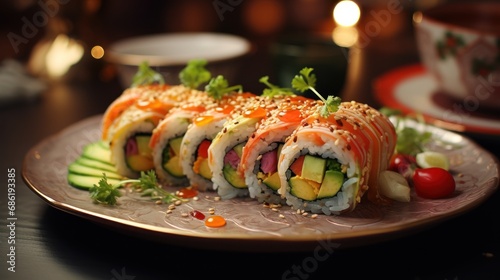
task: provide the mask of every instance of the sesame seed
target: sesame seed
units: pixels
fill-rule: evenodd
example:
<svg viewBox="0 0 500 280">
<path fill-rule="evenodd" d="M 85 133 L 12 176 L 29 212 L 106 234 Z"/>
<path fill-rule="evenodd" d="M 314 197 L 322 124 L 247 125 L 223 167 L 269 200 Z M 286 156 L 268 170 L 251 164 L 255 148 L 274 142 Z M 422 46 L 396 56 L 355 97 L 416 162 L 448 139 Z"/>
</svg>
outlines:
<svg viewBox="0 0 500 280">
<path fill-rule="evenodd" d="M 314 219 L 318 217 L 318 214 L 315 214 L 311 215 L 311 218 Z"/>
<path fill-rule="evenodd" d="M 175 205 L 172 204 L 168 206 L 169 211 L 170 210 L 174 210 L 176 208 Z"/>
<path fill-rule="evenodd" d="M 215 202 L 216 201 L 220 201 L 221 198 L 219 197 L 214 197 Z"/>
<path fill-rule="evenodd" d="M 188 217 L 188 213 L 183 212 L 181 215 L 183 217 Z"/>
<path fill-rule="evenodd" d="M 283 219 L 286 217 L 282 214 L 279 214 L 279 217 Z"/>
<path fill-rule="evenodd" d="M 182 204 L 182 201 L 180 200 L 177 200 L 173 203 L 177 206 Z"/>
<path fill-rule="evenodd" d="M 198 198 L 200 197 L 197 196 L 193 197 L 194 202 L 195 201 L 198 201 L 200 199 Z"/>
<path fill-rule="evenodd" d="M 305 213 L 301 213 L 303 214 L 301 215 L 305 217 L 309 215 L 308 214 L 307 212 L 303 212 Z"/>
<path fill-rule="evenodd" d="M 271 208 L 271 210 L 275 212 L 280 211 L 276 208 Z"/>
<path fill-rule="evenodd" d="M 162 204 L 162 201 L 160 200 L 156 200 L 155 203 L 155 204 L 159 205 Z"/>
<path fill-rule="evenodd" d="M 169 208 L 166 212 L 166 214 L 171 214 L 173 211 L 170 209 Z"/>
</svg>

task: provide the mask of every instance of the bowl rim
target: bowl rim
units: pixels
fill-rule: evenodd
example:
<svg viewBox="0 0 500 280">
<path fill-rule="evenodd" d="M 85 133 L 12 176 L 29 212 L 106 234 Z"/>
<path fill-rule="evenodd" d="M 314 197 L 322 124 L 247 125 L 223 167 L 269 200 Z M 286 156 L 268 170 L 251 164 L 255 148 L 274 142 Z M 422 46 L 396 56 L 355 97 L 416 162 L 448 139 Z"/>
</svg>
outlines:
<svg viewBox="0 0 500 280">
<path fill-rule="evenodd" d="M 461 30 L 459 31 L 477 34 L 485 36 L 500 36 L 500 29 L 496 32 L 479 30 L 468 27 L 462 25 L 458 25 L 440 20 L 435 17 L 444 12 L 449 12 L 450 9 L 459 9 L 465 11 L 491 11 L 493 8 L 500 9 L 500 3 L 494 2 L 473 2 L 475 3 L 467 2 L 460 2 L 458 3 L 447 3 L 430 8 L 418 11 L 422 17 L 420 21 L 414 21 L 416 25 L 425 21 L 429 22 L 433 24 L 443 26 L 449 29 Z"/>
<path fill-rule="evenodd" d="M 206 32 L 174 32 L 172 33 L 161 33 L 129 37 L 115 42 L 109 45 L 105 51 L 104 57 L 108 62 L 126 65 L 136 66 L 147 60 L 150 66 L 174 66 L 185 65 L 189 59 L 185 56 L 177 56 L 169 57 L 152 54 L 135 54 L 127 53 L 127 49 L 136 44 L 147 42 L 151 43 L 156 41 L 160 42 L 163 40 L 175 40 L 179 42 L 186 39 L 191 40 L 209 39 L 214 40 L 223 40 L 234 45 L 234 48 L 224 53 L 215 54 L 208 57 L 191 57 L 193 58 L 204 59 L 208 62 L 217 62 L 236 58 L 249 54 L 251 47 L 250 41 L 243 37 L 236 35 L 226 33 Z"/>
</svg>

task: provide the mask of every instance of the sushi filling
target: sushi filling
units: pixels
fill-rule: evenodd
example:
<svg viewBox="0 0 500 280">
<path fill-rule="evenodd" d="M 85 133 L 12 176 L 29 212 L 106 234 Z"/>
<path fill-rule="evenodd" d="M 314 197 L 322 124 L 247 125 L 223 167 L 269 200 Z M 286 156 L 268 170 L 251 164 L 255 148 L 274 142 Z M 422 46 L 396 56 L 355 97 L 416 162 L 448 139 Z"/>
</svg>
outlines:
<svg viewBox="0 0 500 280">
<path fill-rule="evenodd" d="M 199 175 L 205 179 L 210 180 L 212 179 L 212 174 L 209 166 L 208 157 L 208 149 L 211 144 L 212 140 L 204 139 L 200 144 L 197 149 L 195 157 L 196 158 L 193 164 L 193 169 L 194 173 Z"/>
<path fill-rule="evenodd" d="M 129 168 L 135 172 L 147 171 L 153 169 L 154 167 L 152 152 L 149 143 L 151 137 L 151 133 L 138 133 L 127 139 L 126 144 L 124 148 L 125 156 L 126 163 Z"/>
<path fill-rule="evenodd" d="M 180 161 L 180 149 L 183 138 L 183 136 L 173 138 L 169 140 L 162 153 L 162 165 L 163 169 L 171 175 L 175 177 L 183 178 L 185 175 L 183 172 L 182 167 Z"/>
<path fill-rule="evenodd" d="M 324 158 L 314 155 L 306 154 L 298 157 L 290 166 L 291 176 L 288 181 L 290 188 L 290 194 L 298 198 L 308 201 L 312 201 L 320 199 L 333 197 L 339 193 L 344 183 L 347 179 L 347 166 L 339 163 L 337 159 Z"/>
<path fill-rule="evenodd" d="M 270 188 L 273 192 L 277 192 L 281 185 L 279 175 L 277 171 L 278 167 L 278 162 L 281 150 L 283 143 L 274 143 L 271 145 L 277 147 L 261 155 L 257 165 L 258 166 L 257 177 L 264 185 Z"/>
<path fill-rule="evenodd" d="M 243 174 L 237 171 L 240 163 L 242 154 L 242 150 L 246 142 L 236 145 L 225 154 L 224 161 L 223 174 L 225 178 L 229 184 L 236 188 L 247 188 L 246 182 Z"/>
</svg>

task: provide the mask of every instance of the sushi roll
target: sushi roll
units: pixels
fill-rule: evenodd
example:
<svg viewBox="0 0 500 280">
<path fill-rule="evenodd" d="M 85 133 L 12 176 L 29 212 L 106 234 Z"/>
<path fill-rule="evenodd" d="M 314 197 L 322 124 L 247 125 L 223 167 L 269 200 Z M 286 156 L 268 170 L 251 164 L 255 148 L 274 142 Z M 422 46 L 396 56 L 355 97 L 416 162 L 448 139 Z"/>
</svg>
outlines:
<svg viewBox="0 0 500 280">
<path fill-rule="evenodd" d="M 238 170 L 240 173 L 244 174 L 245 182 L 248 187 L 250 197 L 255 198 L 260 202 L 264 202 L 278 204 L 284 204 L 284 200 L 278 193 L 280 186 L 279 175 L 277 171 L 280 151 L 286 140 L 300 124 L 302 120 L 316 111 L 323 103 L 319 101 L 298 96 L 289 98 L 284 102 L 280 102 L 277 109 L 271 111 L 270 116 L 261 122 L 253 134 L 249 138 L 242 151 L 241 160 Z"/>
<path fill-rule="evenodd" d="M 214 107 L 206 110 L 193 119 L 192 123 L 188 127 L 184 135 L 180 150 L 180 161 L 183 172 L 189 180 L 190 185 L 202 191 L 213 190 L 212 176 L 212 172 L 209 166 L 208 155 L 208 149 L 211 145 L 212 141 L 223 128 L 224 124 L 233 114 L 237 114 L 249 100 L 256 98 L 256 95 L 249 93 L 236 93 L 223 96 Z"/>
<path fill-rule="evenodd" d="M 182 169 L 180 158 L 180 150 L 183 139 L 188 127 L 192 122 L 195 117 L 209 108 L 215 105 L 216 101 L 203 92 L 198 94 L 200 98 L 191 102 L 186 102 L 179 106 L 172 109 L 153 131 L 151 138 L 150 145 L 152 149 L 155 170 L 158 177 L 162 184 L 174 186 L 187 185 L 189 182 Z"/>
<path fill-rule="evenodd" d="M 111 153 L 111 162 L 115 164 L 120 175 L 131 178 L 135 178 L 139 176 L 141 171 L 147 171 L 154 168 L 152 152 L 150 145 L 151 136 L 154 129 L 170 110 L 191 99 L 198 98 L 196 92 L 181 85 L 170 87 L 164 91 L 151 95 L 146 98 L 144 96 L 136 101 L 133 105 L 127 108 L 113 123 L 109 128 L 108 132 L 108 136 Z"/>
<path fill-rule="evenodd" d="M 208 162 L 212 175 L 213 186 L 222 199 L 227 199 L 249 195 L 248 187 L 243 174 L 237 171 L 241 161 L 243 149 L 247 141 L 256 130 L 262 120 L 270 116 L 272 110 L 277 109 L 279 103 L 290 97 L 280 96 L 269 97 L 265 96 L 260 96 L 247 103 L 240 113 L 232 116 L 224 125 L 222 129 L 213 140 L 208 150 Z"/>
<path fill-rule="evenodd" d="M 128 88 L 116 99 L 109 105 L 104 113 L 102 120 L 101 128 L 102 132 L 102 140 L 109 141 L 110 137 L 109 133 L 111 128 L 115 122 L 128 108 L 132 106 L 140 99 L 146 100 L 152 96 L 159 96 L 163 92 L 170 86 L 166 85 L 161 85 L 156 84 L 150 85 L 140 86 Z"/>
<path fill-rule="evenodd" d="M 287 204 L 294 208 L 314 213 L 322 213 L 327 215 L 336 214 L 352 211 L 361 200 L 364 194 L 369 191 L 369 199 L 377 203 L 382 203 L 384 199 L 378 194 L 378 174 L 387 167 L 388 163 L 396 142 L 396 134 L 392 123 L 384 116 L 376 110 L 367 105 L 354 102 L 342 102 L 337 112 L 333 113 L 326 117 L 315 114 L 305 119 L 284 144 L 280 155 L 278 171 L 281 185 L 279 192 L 285 199 Z"/>
</svg>

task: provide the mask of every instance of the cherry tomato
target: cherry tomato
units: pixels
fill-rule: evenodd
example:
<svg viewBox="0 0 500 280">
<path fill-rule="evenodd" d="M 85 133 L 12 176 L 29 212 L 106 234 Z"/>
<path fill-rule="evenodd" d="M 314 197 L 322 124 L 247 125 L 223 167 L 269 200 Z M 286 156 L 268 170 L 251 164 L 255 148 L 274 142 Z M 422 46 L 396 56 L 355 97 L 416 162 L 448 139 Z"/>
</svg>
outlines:
<svg viewBox="0 0 500 280">
<path fill-rule="evenodd" d="M 451 173 L 444 169 L 436 167 L 432 167 L 430 168 L 416 169 L 413 175 L 413 184 L 417 195 L 421 196 L 421 197 L 434 199 L 443 198 L 450 196 L 455 190 L 456 186 L 455 181 Z"/>
<path fill-rule="evenodd" d="M 414 168 L 416 162 L 415 158 L 409 155 L 399 154 L 394 154 L 391 159 L 390 161 L 389 170 L 397 172 L 404 176 L 407 180 L 412 178 L 413 173 L 415 166 Z"/>
</svg>

